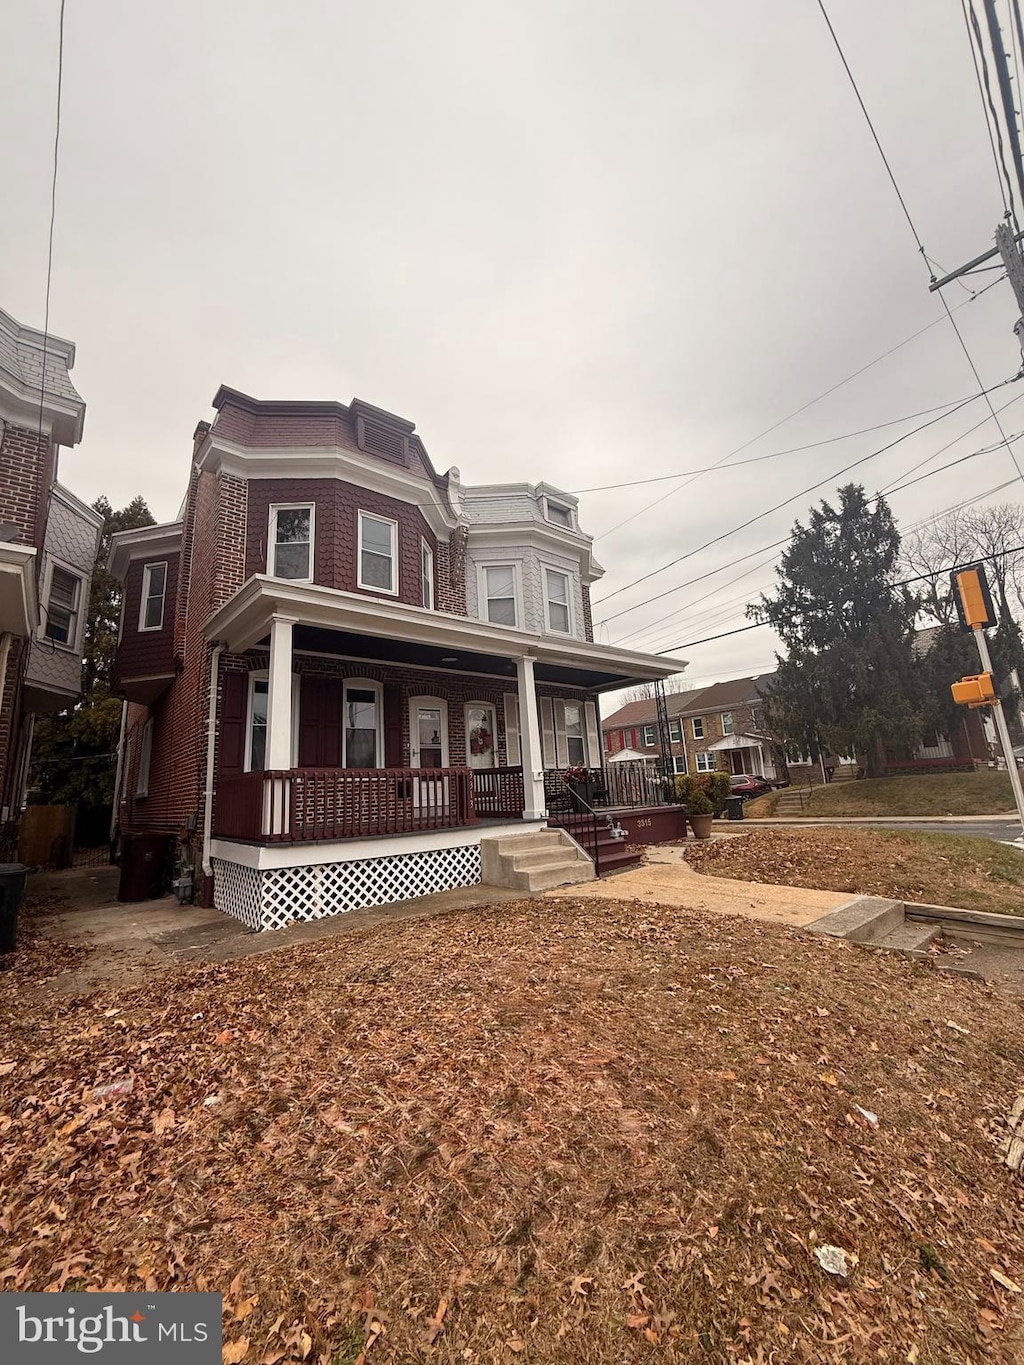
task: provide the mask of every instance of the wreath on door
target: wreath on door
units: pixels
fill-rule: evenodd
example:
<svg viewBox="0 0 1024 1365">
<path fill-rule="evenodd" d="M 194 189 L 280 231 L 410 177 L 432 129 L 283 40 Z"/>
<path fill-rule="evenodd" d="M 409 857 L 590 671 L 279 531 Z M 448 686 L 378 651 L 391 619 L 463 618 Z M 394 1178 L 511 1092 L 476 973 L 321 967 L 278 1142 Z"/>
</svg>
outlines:
<svg viewBox="0 0 1024 1365">
<path fill-rule="evenodd" d="M 491 732 L 483 724 L 472 729 L 470 735 L 470 751 L 472 755 L 478 756 L 491 751 L 493 744 Z"/>
</svg>

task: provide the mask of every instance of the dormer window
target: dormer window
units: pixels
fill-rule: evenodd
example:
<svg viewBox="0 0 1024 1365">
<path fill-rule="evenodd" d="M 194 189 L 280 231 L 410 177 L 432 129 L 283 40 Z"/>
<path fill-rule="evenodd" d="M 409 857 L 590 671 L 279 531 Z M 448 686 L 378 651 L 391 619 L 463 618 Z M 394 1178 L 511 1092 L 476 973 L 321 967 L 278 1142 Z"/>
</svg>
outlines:
<svg viewBox="0 0 1024 1365">
<path fill-rule="evenodd" d="M 545 509 L 546 519 L 553 524 L 569 529 L 574 529 L 574 521 L 573 510 L 570 506 L 556 502 L 546 497 L 545 502 Z"/>
<path fill-rule="evenodd" d="M 273 577 L 307 583 L 312 581 L 314 518 L 314 506 L 310 504 L 273 505 L 270 510 L 268 573 Z"/>
</svg>

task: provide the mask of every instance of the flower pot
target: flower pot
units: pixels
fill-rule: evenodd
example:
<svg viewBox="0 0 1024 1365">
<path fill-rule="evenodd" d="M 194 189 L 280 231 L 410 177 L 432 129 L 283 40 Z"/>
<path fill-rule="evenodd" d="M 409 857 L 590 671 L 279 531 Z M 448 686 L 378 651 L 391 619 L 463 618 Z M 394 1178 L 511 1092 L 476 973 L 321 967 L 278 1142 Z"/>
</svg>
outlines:
<svg viewBox="0 0 1024 1365">
<path fill-rule="evenodd" d="M 712 832 L 713 814 L 699 815 L 690 814 L 686 817 L 696 840 L 707 840 L 711 838 Z"/>
</svg>

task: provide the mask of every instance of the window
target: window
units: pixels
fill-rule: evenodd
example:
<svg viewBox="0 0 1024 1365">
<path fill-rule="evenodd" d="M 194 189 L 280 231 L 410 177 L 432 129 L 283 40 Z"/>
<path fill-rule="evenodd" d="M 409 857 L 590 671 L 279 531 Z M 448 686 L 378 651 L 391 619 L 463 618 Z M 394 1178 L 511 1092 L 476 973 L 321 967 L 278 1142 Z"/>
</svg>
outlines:
<svg viewBox="0 0 1024 1365">
<path fill-rule="evenodd" d="M 422 604 L 425 608 L 432 609 L 434 605 L 433 552 L 425 540 L 421 540 L 421 580 Z"/>
<path fill-rule="evenodd" d="M 571 507 L 554 502 L 549 499 L 545 499 L 547 520 L 555 524 L 569 529 L 573 529 L 573 513 Z"/>
<path fill-rule="evenodd" d="M 545 569 L 547 627 L 551 631 L 569 634 L 571 629 L 569 598 L 570 586 L 568 574 L 550 569 Z"/>
<path fill-rule="evenodd" d="M 675 773 L 680 774 L 685 774 L 687 771 L 687 761 L 685 755 L 678 756 L 673 759 Z"/>
<path fill-rule="evenodd" d="M 163 625 L 167 566 L 166 562 L 148 564 L 144 565 L 140 610 L 139 631 L 159 631 Z"/>
<path fill-rule="evenodd" d="M 565 702 L 565 730 L 568 762 L 570 766 L 586 766 L 586 747 L 584 729 L 583 708 L 581 704 L 570 702 Z"/>
<path fill-rule="evenodd" d="M 398 593 L 397 570 L 397 522 L 383 518 L 361 511 L 359 515 L 359 564 L 358 587 L 394 594 Z"/>
<path fill-rule="evenodd" d="M 153 725 L 153 719 L 149 718 L 143 726 L 136 784 L 136 796 L 141 798 L 148 797 L 148 792 L 152 751 Z"/>
<path fill-rule="evenodd" d="M 670 741 L 674 743 L 682 743 L 682 728 L 680 719 L 676 719 L 669 722 Z"/>
<path fill-rule="evenodd" d="M 492 623 L 515 627 L 518 623 L 515 565 L 510 564 L 485 566 L 482 571 L 483 594 L 485 601 L 484 619 Z"/>
<path fill-rule="evenodd" d="M 726 736 L 734 734 L 734 722 L 732 713 L 721 713 L 721 720 L 722 734 Z"/>
<path fill-rule="evenodd" d="M 380 766 L 381 695 L 378 685 L 368 682 L 346 682 L 344 688 L 343 711 L 343 766 L 347 768 L 375 768 Z"/>
<path fill-rule="evenodd" d="M 250 771 L 264 771 L 267 767 L 267 748 L 269 677 L 267 672 L 249 674 L 248 725 L 246 739 L 245 770 Z M 298 723 L 299 713 L 300 678 L 293 673 L 291 692 L 292 766 L 297 766 L 299 733 Z"/>
<path fill-rule="evenodd" d="M 714 752 L 707 752 L 701 751 L 696 753 L 696 768 L 698 772 L 713 772 L 717 770 L 716 755 Z"/>
<path fill-rule="evenodd" d="M 704 722 L 703 718 L 699 717 L 694 717 L 691 722 L 693 739 L 697 740 L 701 740 L 705 737 Z"/>
<path fill-rule="evenodd" d="M 52 568 L 47 606 L 45 633 L 46 637 L 56 642 L 68 645 L 73 648 L 77 646 L 81 587 L 81 579 L 75 574 L 54 564 Z"/>
<path fill-rule="evenodd" d="M 312 504 L 271 506 L 270 513 L 268 572 L 273 577 L 302 582 L 312 582 L 312 560 L 314 509 Z"/>
<path fill-rule="evenodd" d="M 656 727 L 653 725 L 645 725 L 642 729 L 642 743 L 646 746 L 654 746 L 656 741 Z"/>
</svg>

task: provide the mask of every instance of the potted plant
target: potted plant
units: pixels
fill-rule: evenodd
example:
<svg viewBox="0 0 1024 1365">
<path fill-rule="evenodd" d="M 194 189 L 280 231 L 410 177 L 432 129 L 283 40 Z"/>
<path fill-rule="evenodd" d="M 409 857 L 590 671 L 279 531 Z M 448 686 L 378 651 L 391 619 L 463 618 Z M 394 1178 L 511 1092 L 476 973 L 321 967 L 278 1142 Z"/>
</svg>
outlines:
<svg viewBox="0 0 1024 1365">
<path fill-rule="evenodd" d="M 693 831 L 694 837 L 699 840 L 706 840 L 711 837 L 714 814 L 714 807 L 708 796 L 702 791 L 696 791 L 687 803 L 687 819 Z"/>
<path fill-rule="evenodd" d="M 591 803 L 590 777 L 589 770 L 580 765 L 572 765 L 562 773 L 562 779 L 569 791 L 573 807 L 577 812 L 581 813 L 585 811 Z"/>
</svg>

